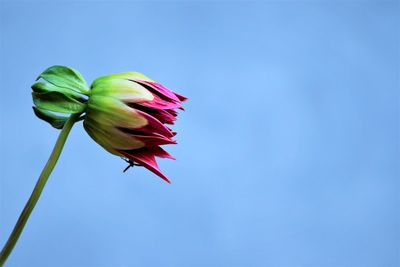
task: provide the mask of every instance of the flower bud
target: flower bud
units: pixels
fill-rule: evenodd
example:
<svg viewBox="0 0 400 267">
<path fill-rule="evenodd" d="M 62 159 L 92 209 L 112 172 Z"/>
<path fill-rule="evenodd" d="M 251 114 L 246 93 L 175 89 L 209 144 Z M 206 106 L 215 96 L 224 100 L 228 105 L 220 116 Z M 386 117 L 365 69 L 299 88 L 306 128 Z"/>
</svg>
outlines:
<svg viewBox="0 0 400 267">
<path fill-rule="evenodd" d="M 173 137 L 176 133 L 172 132 L 165 124 L 173 124 L 177 115 L 176 109 L 182 109 L 181 104 L 186 98 L 173 92 L 142 74 L 137 72 L 127 72 L 100 77 L 93 82 L 89 99 L 87 103 L 86 114 L 84 121 L 84 128 L 93 139 L 105 149 L 111 153 L 127 159 L 131 163 L 142 165 L 168 182 L 168 179 L 159 169 L 154 157 L 174 158 L 161 148 L 160 145 L 177 144 Z"/>
<path fill-rule="evenodd" d="M 58 129 L 62 128 L 68 118 L 66 115 L 59 115 L 56 113 L 66 114 L 83 113 L 86 107 L 87 98 L 90 92 L 90 89 L 87 85 L 84 79 L 79 72 L 71 68 L 60 66 L 52 66 L 41 73 L 36 80 L 43 79 L 45 82 L 37 82 L 31 86 L 33 91 L 32 93 L 33 101 L 35 106 L 33 108 L 36 115 L 41 119 L 48 122 L 54 127 Z"/>
</svg>

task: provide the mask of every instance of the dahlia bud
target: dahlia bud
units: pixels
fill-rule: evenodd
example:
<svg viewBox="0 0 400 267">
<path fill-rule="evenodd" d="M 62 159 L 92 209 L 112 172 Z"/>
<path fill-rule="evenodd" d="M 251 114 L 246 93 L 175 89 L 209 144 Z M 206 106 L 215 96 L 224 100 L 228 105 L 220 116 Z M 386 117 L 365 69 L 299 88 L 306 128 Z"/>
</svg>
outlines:
<svg viewBox="0 0 400 267">
<path fill-rule="evenodd" d="M 93 82 L 89 99 L 87 103 L 86 114 L 84 121 L 84 128 L 93 139 L 105 149 L 111 153 L 126 159 L 132 165 L 142 165 L 168 182 L 168 178 L 160 171 L 154 157 L 169 158 L 174 159 L 171 155 L 161 148 L 160 145 L 177 144 L 173 137 L 176 133 L 171 131 L 165 124 L 173 124 L 177 115 L 176 109 L 182 109 L 181 104 L 186 98 L 157 83 L 139 72 L 128 72 L 100 77 Z"/>
</svg>

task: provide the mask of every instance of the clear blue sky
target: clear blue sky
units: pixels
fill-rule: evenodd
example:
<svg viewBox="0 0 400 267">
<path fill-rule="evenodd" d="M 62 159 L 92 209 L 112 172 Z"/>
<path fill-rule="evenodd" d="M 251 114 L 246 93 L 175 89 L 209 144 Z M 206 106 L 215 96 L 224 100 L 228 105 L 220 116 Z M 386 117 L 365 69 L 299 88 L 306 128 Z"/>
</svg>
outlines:
<svg viewBox="0 0 400 267">
<path fill-rule="evenodd" d="M 400 207 L 399 203 L 400 109 L 399 1 L 289 1 L 255 2 L 126 2 L 89 1 L 81 2 L 0 2 L 0 73 L 1 77 L 0 134 L 0 244 L 4 243 L 25 203 L 54 144 L 58 131 L 33 116 L 30 85 L 41 71 L 55 63 L 77 68 L 89 82 L 101 75 L 125 71 L 140 71 L 190 98 L 176 125 L 178 145 L 166 147 L 178 161 L 160 160 L 160 166 L 173 182 L 169 185 L 148 171 L 138 168 L 122 173 L 126 165 L 122 160 L 109 154 L 91 140 L 80 124 L 73 129 L 60 160 L 9 261 L 9 266 L 198 266 L 284 266 L 297 267 L 400 266 Z"/>
</svg>

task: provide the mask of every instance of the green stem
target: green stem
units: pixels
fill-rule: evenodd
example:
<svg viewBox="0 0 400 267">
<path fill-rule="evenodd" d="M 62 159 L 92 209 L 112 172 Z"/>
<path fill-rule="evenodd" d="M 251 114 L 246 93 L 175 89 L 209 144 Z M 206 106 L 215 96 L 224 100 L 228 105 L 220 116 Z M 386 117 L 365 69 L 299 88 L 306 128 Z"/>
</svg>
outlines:
<svg viewBox="0 0 400 267">
<path fill-rule="evenodd" d="M 0 254 L 0 267 L 3 266 L 8 257 L 12 251 L 18 239 L 21 234 L 26 223 L 32 211 L 36 204 L 47 181 L 58 160 L 69 133 L 73 125 L 77 120 L 80 114 L 72 114 L 65 124 L 61 132 L 60 133 L 54 148 L 36 184 L 34 189 L 21 214 L 12 232 L 7 241 Z"/>
</svg>

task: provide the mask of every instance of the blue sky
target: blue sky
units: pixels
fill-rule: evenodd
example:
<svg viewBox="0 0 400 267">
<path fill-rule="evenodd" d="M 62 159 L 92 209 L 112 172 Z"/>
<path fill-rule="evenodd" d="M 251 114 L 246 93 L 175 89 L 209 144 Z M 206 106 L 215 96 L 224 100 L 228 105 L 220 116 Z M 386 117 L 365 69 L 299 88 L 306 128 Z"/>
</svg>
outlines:
<svg viewBox="0 0 400 267">
<path fill-rule="evenodd" d="M 39 73 L 51 65 L 60 64 L 77 68 L 89 83 L 98 76 L 125 71 L 139 71 L 190 98 L 176 125 L 178 145 L 165 147 L 178 161 L 160 160 L 160 167 L 173 182 L 170 186 L 145 169 L 135 168 L 124 174 L 125 162 L 107 153 L 88 136 L 80 123 L 74 127 L 59 161 L 9 261 L 9 266 L 338 266 L 399 266 L 400 236 L 399 196 L 400 158 L 399 107 L 400 79 L 399 1 L 265 1 L 239 2 L 185 1 L 145 2 L 112 1 L 35 2 L 1 1 L 0 6 L 0 75 L 1 92 L 0 119 L 0 244 L 4 243 L 31 192 L 59 132 L 33 116 L 30 86 Z"/>
</svg>

